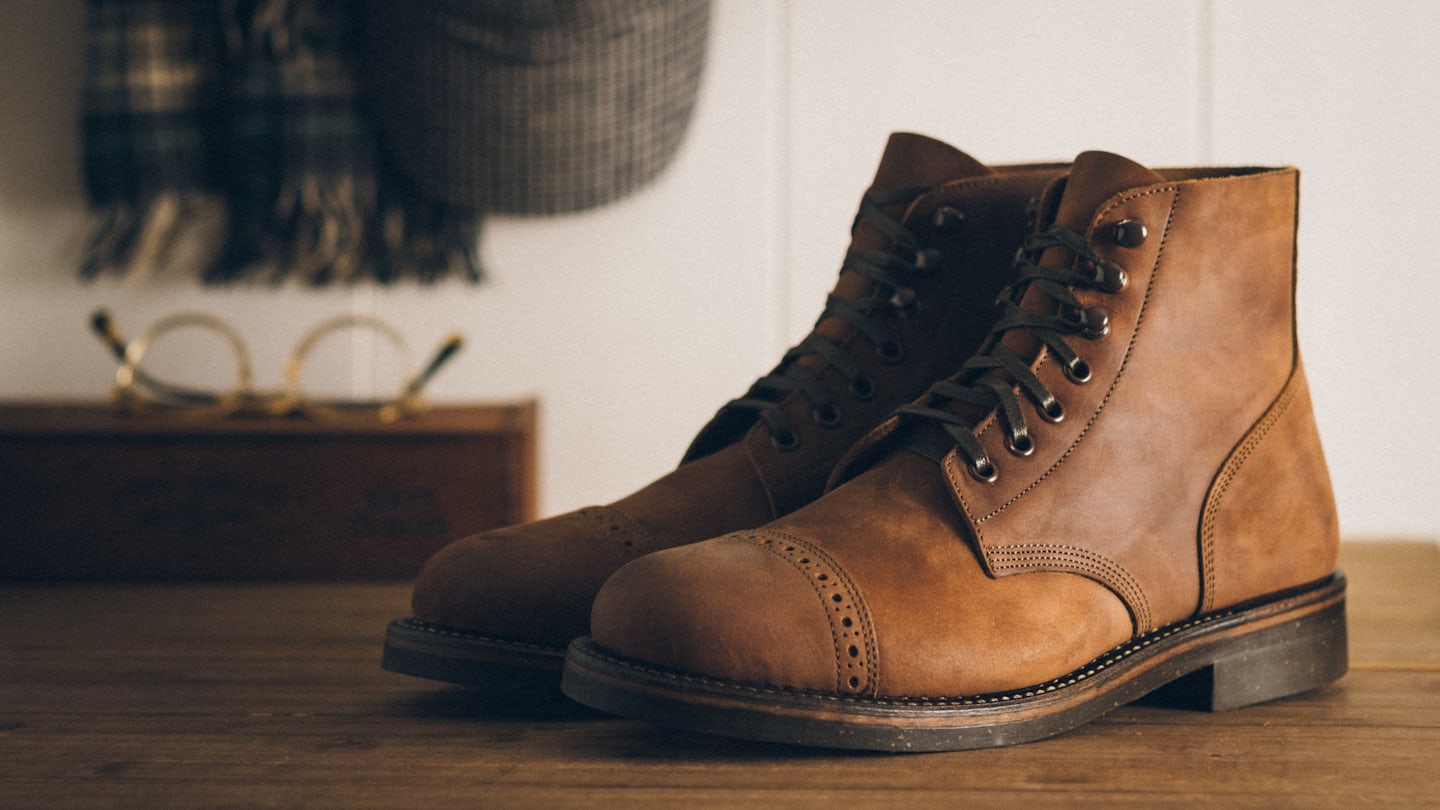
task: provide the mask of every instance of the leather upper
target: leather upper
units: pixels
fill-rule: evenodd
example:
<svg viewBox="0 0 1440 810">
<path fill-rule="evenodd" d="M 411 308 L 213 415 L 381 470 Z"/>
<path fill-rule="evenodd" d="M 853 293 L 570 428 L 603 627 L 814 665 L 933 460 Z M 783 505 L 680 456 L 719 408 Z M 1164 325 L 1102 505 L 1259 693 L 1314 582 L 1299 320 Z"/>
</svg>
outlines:
<svg viewBox="0 0 1440 810">
<path fill-rule="evenodd" d="M 1027 229 L 1027 206 L 1062 169 L 1057 166 L 986 167 L 953 148 L 923 136 L 900 133 L 891 137 L 870 194 L 920 186 L 931 190 L 890 212 L 923 246 L 939 251 L 940 265 L 915 277 L 916 307 L 903 314 L 890 314 L 882 325 L 901 351 L 898 361 L 840 318 L 822 318 L 814 328 L 832 340 L 873 388 L 856 392 L 837 369 L 813 354 L 787 361 L 807 364 L 837 402 L 843 418 L 835 425 L 822 424 L 804 392 L 793 392 L 778 403 L 799 439 L 794 449 L 778 448 L 770 428 L 751 413 L 726 408 L 699 434 L 679 468 L 616 503 L 466 538 L 442 550 L 421 571 L 413 595 L 414 614 L 421 620 L 505 639 L 560 647 L 587 630 L 590 604 L 604 579 L 640 554 L 763 525 L 818 498 L 836 462 L 858 438 L 959 364 L 979 346 L 992 319 L 994 297 L 1010 279 L 1013 251 Z M 832 296 L 854 300 L 890 295 L 872 280 L 848 270 L 842 272 Z M 892 249 L 888 236 L 861 218 L 853 234 L 850 252 Z M 960 222 L 936 223 L 933 214 L 944 206 L 962 214 Z"/>
<path fill-rule="evenodd" d="M 1081 304 L 1108 313 L 1108 334 L 1066 338 L 1092 372 L 1083 384 L 1067 376 L 1045 346 L 1014 332 L 1003 337 L 1063 406 L 1063 418 L 1048 421 L 1037 409 L 1027 418 L 1035 448 L 1028 456 L 1009 450 L 995 414 L 966 414 L 998 472 L 993 482 L 978 479 L 953 449 L 936 462 L 915 450 L 919 428 L 907 416 L 886 420 L 843 460 L 826 496 L 765 526 L 644 558 L 619 571 L 600 591 L 592 611 L 592 638 L 621 656 L 699 677 L 854 697 L 977 695 L 1045 683 L 1157 628 L 1320 580 L 1334 571 L 1339 541 L 1335 508 L 1294 338 L 1294 279 L 1298 173 L 1292 169 L 1149 170 L 1119 156 L 1085 152 L 1047 198 L 1043 223 L 1074 228 L 1101 258 L 1124 268 L 1128 283 L 1119 291 L 1075 290 Z M 1065 248 L 1049 248 L 1041 265 L 1077 261 Z M 1051 306 L 1033 287 L 1024 292 L 1021 306 Z M 1144 223 L 1144 240 L 1115 225 Z"/>
</svg>

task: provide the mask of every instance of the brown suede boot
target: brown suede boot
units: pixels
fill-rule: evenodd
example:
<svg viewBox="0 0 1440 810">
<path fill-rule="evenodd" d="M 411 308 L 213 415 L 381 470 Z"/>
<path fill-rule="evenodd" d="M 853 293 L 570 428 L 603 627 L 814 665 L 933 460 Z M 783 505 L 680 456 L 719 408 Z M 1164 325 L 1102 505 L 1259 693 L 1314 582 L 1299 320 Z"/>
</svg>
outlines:
<svg viewBox="0 0 1440 810">
<path fill-rule="evenodd" d="M 550 673 L 549 689 L 557 689 L 566 644 L 587 631 L 590 606 L 600 585 L 622 565 L 646 553 L 762 525 L 819 497 L 836 463 L 856 440 L 954 369 L 979 347 L 994 316 L 996 295 L 1013 279 L 1012 255 L 1026 232 L 1031 204 L 1065 166 L 1018 166 L 990 169 L 943 143 L 917 135 L 896 133 L 889 141 L 873 184 L 862 201 L 840 277 L 813 332 L 741 398 L 727 404 L 695 440 L 679 468 L 621 501 L 460 540 L 439 552 L 423 569 L 413 590 L 414 617 L 390 623 L 383 666 L 397 672 L 475 686 L 494 687 L 535 682 L 535 672 Z"/>
<path fill-rule="evenodd" d="M 1343 578 L 1336 570 L 1338 538 L 1335 506 L 1295 340 L 1293 284 L 1298 173 L 1294 169 L 1150 170 L 1115 155 L 1089 151 L 1041 201 L 1041 220 L 989 343 L 956 374 L 877 429 L 843 461 L 825 497 L 765 527 L 651 555 L 625 567 L 607 582 L 594 603 L 591 637 L 571 645 L 563 690 L 582 703 L 628 716 L 739 737 L 864 749 L 947 750 L 1025 742 L 1065 731 L 1167 684 L 1213 709 L 1243 706 L 1328 684 L 1347 669 Z"/>
</svg>

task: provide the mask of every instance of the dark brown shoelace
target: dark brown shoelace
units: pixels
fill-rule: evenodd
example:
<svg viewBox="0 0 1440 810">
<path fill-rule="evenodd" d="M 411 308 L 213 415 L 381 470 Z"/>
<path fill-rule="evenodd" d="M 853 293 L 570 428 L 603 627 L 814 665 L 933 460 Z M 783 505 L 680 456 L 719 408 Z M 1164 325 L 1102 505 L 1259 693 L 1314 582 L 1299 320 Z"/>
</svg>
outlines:
<svg viewBox="0 0 1440 810">
<path fill-rule="evenodd" d="M 905 225 L 885 211 L 892 206 L 907 205 L 930 189 L 907 188 L 876 196 L 864 196 L 851 233 L 864 221 L 871 222 L 892 241 L 890 251 L 857 251 L 848 255 L 842 267 L 876 282 L 873 296 L 855 299 L 829 295 L 817 325 L 831 317 L 844 321 L 867 339 L 887 364 L 898 364 L 904 359 L 902 346 L 890 333 L 886 323 L 891 316 L 906 317 L 917 306 L 914 282 L 941 265 L 940 251 L 923 245 Z M 875 382 L 863 373 L 838 342 L 816 330 L 786 352 L 776 369 L 753 384 L 745 396 L 727 403 L 724 410 L 756 412 L 771 430 L 772 440 L 781 451 L 797 448 L 800 439 L 779 404 L 792 392 L 800 392 L 810 401 L 817 423 L 833 428 L 844 418 L 834 395 L 826 388 L 812 368 L 796 361 L 808 355 L 819 356 L 846 381 L 849 395 L 863 401 L 875 396 Z M 964 218 L 957 210 L 942 208 L 949 216 L 935 218 L 937 227 L 952 227 Z"/>
<path fill-rule="evenodd" d="M 940 425 L 966 460 L 971 474 L 981 481 L 994 481 L 999 470 L 974 433 L 977 426 L 951 408 L 956 402 L 976 406 L 985 413 L 998 412 L 1010 451 L 1026 456 L 1034 449 L 1020 395 L 1032 402 L 1040 417 L 1055 423 L 1064 418 L 1064 406 L 1030 368 L 1030 361 L 1002 342 L 1003 335 L 1019 329 L 1031 334 L 1053 353 L 1073 383 L 1084 384 L 1092 376 L 1089 366 L 1067 342 L 1066 337 L 1098 338 L 1109 332 L 1108 314 L 1101 308 L 1082 305 L 1071 288 L 1117 292 L 1127 284 L 1124 269 L 1099 257 L 1080 233 L 1058 225 L 1029 237 L 1017 253 L 1016 266 L 1020 276 L 1000 294 L 1003 313 L 991 330 L 986 350 L 967 361 L 955 378 L 934 384 L 920 401 L 900 407 L 896 412 L 904 418 Z M 1079 259 L 1066 267 L 1041 267 L 1034 263 L 1046 249 L 1060 247 L 1071 251 Z M 1054 302 L 1051 313 L 1022 307 L 1019 302 L 1027 289 L 1038 288 Z"/>
</svg>

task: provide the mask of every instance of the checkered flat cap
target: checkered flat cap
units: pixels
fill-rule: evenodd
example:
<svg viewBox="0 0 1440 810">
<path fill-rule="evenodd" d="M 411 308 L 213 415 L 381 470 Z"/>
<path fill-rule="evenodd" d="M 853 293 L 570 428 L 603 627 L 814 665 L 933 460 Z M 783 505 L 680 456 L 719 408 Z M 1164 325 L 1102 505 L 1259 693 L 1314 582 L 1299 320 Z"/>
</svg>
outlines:
<svg viewBox="0 0 1440 810">
<path fill-rule="evenodd" d="M 519 214 L 551 214 L 587 210 L 624 196 L 655 178 L 673 158 L 689 124 L 700 81 L 709 27 L 710 0 L 433 0 L 426 2 L 370 1 L 367 7 L 367 67 L 387 157 L 429 197 L 482 211 Z"/>
</svg>

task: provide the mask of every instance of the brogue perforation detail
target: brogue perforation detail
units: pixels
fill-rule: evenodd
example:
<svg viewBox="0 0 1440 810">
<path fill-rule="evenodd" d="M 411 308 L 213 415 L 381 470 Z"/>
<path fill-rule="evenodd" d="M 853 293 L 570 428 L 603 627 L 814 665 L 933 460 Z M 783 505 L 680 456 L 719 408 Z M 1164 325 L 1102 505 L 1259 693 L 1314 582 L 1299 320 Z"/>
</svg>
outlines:
<svg viewBox="0 0 1440 810">
<path fill-rule="evenodd" d="M 655 549 L 657 544 L 650 530 L 622 511 L 612 506 L 591 506 L 582 508 L 576 511 L 577 516 L 586 519 L 592 523 L 594 536 L 603 538 L 615 544 L 628 556 L 637 556 Z"/>
<path fill-rule="evenodd" d="M 780 532 L 766 531 L 740 534 L 736 538 L 769 551 L 787 562 L 804 575 L 819 599 L 829 622 L 835 652 L 836 692 L 849 695 L 874 695 L 879 684 L 873 628 L 857 589 L 843 569 L 821 549 L 798 537 Z"/>
<path fill-rule="evenodd" d="M 990 550 L 992 565 L 997 570 L 1030 570 L 1041 567 L 1083 574 L 1096 579 L 1115 591 L 1131 611 L 1136 635 L 1151 629 L 1152 614 L 1147 597 L 1138 583 L 1125 568 L 1112 560 L 1084 548 L 1041 544 L 1019 544 L 996 547 Z"/>
</svg>

